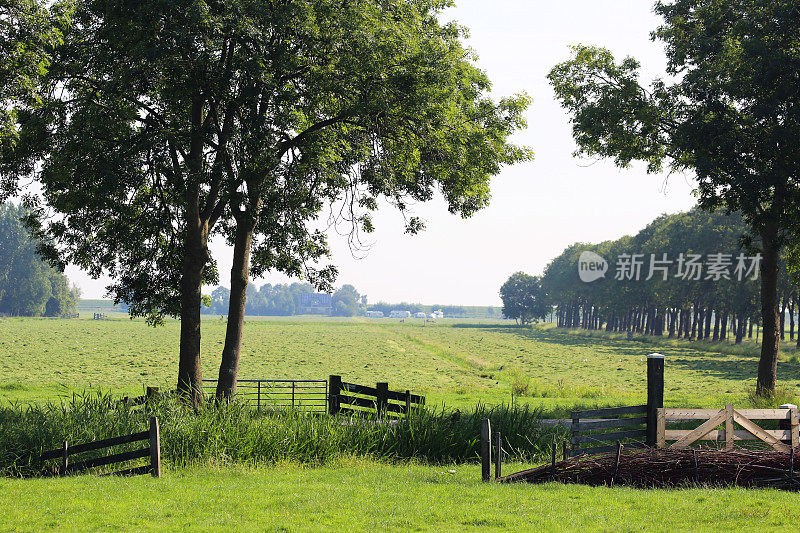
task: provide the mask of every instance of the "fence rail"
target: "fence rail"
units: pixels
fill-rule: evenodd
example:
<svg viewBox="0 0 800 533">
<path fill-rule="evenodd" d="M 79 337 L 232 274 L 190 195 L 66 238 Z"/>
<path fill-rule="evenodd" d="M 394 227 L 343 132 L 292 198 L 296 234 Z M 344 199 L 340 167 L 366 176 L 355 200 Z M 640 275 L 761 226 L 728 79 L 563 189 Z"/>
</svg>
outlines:
<svg viewBox="0 0 800 533">
<path fill-rule="evenodd" d="M 391 415 L 405 415 L 415 407 L 424 405 L 425 401 L 424 396 L 412 394 L 409 390 L 402 392 L 389 390 L 387 382 L 378 383 L 373 387 L 357 384 L 342 382 L 340 375 L 330 375 L 328 389 L 329 395 L 328 412 L 333 415 L 341 413 L 348 414 L 374 414 L 381 418 Z"/>
<path fill-rule="evenodd" d="M 257 409 L 276 409 L 287 408 L 298 409 L 313 412 L 326 412 L 328 408 L 328 382 L 324 380 L 238 379 L 237 384 L 237 398 L 244 400 Z M 204 388 L 208 390 L 215 389 L 218 381 L 217 379 L 204 379 Z"/>
<path fill-rule="evenodd" d="M 104 439 L 97 441 L 70 446 L 68 440 L 64 442 L 62 448 L 44 452 L 41 456 L 42 461 L 61 459 L 61 463 L 58 468 L 57 473 L 62 476 L 89 469 L 149 457 L 150 464 L 114 472 L 111 474 L 118 475 L 131 475 L 150 474 L 154 477 L 160 477 L 161 468 L 160 447 L 160 432 L 157 418 L 151 417 L 148 431 Z M 148 447 L 85 460 L 73 463 L 69 461 L 69 456 L 140 441 L 148 441 Z"/>
<path fill-rule="evenodd" d="M 735 409 L 729 404 L 723 409 L 658 409 L 657 420 L 657 446 L 661 448 L 666 447 L 666 441 L 675 441 L 668 447 L 678 449 L 685 448 L 698 440 L 709 440 L 725 443 L 725 448 L 729 450 L 733 448 L 735 441 L 760 441 L 769 445 L 776 450 L 783 451 L 796 448 L 800 443 L 800 416 L 796 407 L 777 409 Z M 692 420 L 705 421 L 695 429 L 666 429 L 667 423 L 683 422 Z M 752 420 L 778 420 L 780 429 L 776 430 L 763 429 Z M 743 429 L 736 429 L 734 425 L 738 425 Z M 715 429 L 722 425 L 725 429 Z"/>
<path fill-rule="evenodd" d="M 648 420 L 648 416 L 629 416 L 633 415 L 646 415 L 648 411 L 648 405 L 639 405 L 589 410 L 572 412 L 572 431 L 571 448 L 566 455 L 573 457 L 579 455 L 605 453 L 616 449 L 616 444 L 610 445 L 605 443 L 627 440 L 626 447 L 644 446 L 643 440 L 647 437 L 646 427 Z M 603 431 L 611 429 L 615 431 Z"/>
</svg>

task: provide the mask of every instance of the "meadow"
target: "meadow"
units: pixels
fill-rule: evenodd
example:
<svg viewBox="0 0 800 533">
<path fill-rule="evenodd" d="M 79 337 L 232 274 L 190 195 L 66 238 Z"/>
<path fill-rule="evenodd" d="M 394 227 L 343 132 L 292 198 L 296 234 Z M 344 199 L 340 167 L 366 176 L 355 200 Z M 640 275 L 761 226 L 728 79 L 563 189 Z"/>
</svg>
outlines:
<svg viewBox="0 0 800 533">
<path fill-rule="evenodd" d="M 210 414 L 195 421 L 176 412 L 164 415 L 166 471 L 163 478 L 114 479 L 90 475 L 56 479 L 0 479 L 0 531 L 131 529 L 314 531 L 337 530 L 546 530 L 716 530 L 722 527 L 776 529 L 798 522 L 800 506 L 794 494 L 773 491 L 697 487 L 671 490 L 482 484 L 466 434 L 478 429 L 467 416 L 443 433 L 388 432 L 388 439 L 374 431 L 303 419 L 249 418 L 246 428 L 233 410 L 225 417 Z M 650 352 L 666 355 L 665 403 L 670 406 L 756 405 L 752 392 L 759 347 L 747 342 L 739 346 L 636 337 L 632 340 L 603 332 L 565 331 L 546 325 L 522 328 L 501 320 L 441 320 L 434 324 L 411 320 L 292 317 L 246 319 L 240 377 L 325 379 L 331 373 L 357 383 L 389 382 L 392 388 L 423 392 L 445 422 L 451 409 L 480 414 L 480 406 L 527 405 L 539 410 L 538 416 L 563 417 L 574 407 L 645 402 L 645 357 Z M 8 443 L 32 437 L 58 443 L 67 429 L 70 441 L 95 438 L 119 426 L 106 426 L 102 415 L 70 415 L 69 400 L 77 393 L 139 394 L 146 385 L 174 388 L 179 324 L 171 320 L 158 329 L 110 312 L 108 320 L 0 319 L 0 401 L 10 414 L 0 432 Z M 224 320 L 207 316 L 203 328 L 204 376 L 215 378 L 225 330 Z M 800 362 L 787 342 L 778 369 L 781 391 L 771 404 L 795 399 L 800 391 Z M 41 405 L 64 399 L 68 408 L 42 420 L 65 420 L 50 427 L 32 427 Z M 553 437 L 540 432 L 530 457 L 518 456 L 503 468 L 506 473 L 529 466 L 518 461 L 542 460 L 541 445 Z M 463 444 L 456 453 L 446 452 L 441 435 Z M 113 419 L 141 427 L 144 419 L 116 414 Z M 446 426 L 433 417 L 417 428 Z"/>
<path fill-rule="evenodd" d="M 759 348 L 750 342 L 737 346 L 640 337 L 628 341 L 621 335 L 558 330 L 550 325 L 521 328 L 508 321 L 447 319 L 427 324 L 420 320 L 346 319 L 311 317 L 247 318 L 242 347 L 240 378 L 281 379 L 326 379 L 331 374 L 340 374 L 345 381 L 368 384 L 388 380 L 392 389 L 409 389 L 426 395 L 429 403 L 464 409 L 473 405 L 524 402 L 561 417 L 573 407 L 644 402 L 646 354 L 658 351 L 666 356 L 665 402 L 667 406 L 710 407 L 751 402 L 748 396 L 754 387 Z M 76 320 L 12 318 L 0 319 L 0 398 L 16 402 L 57 400 L 88 388 L 134 395 L 140 395 L 145 385 L 173 389 L 177 363 L 178 321 L 169 321 L 158 329 L 116 313 L 105 320 L 80 319 Z M 225 332 L 225 321 L 209 316 L 203 322 L 203 372 L 205 378 L 216 378 Z M 789 399 L 800 393 L 800 366 L 793 349 L 786 346 L 778 370 L 782 399 Z"/>
</svg>

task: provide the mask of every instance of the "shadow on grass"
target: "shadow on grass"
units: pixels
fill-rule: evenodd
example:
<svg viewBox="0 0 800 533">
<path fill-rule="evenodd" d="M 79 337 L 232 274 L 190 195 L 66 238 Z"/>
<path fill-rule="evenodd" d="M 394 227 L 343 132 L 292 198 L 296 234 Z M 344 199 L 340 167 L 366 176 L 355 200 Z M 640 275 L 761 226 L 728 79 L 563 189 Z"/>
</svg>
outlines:
<svg viewBox="0 0 800 533">
<path fill-rule="evenodd" d="M 570 330 L 561 330 L 554 328 L 543 329 L 534 327 L 514 325 L 503 326 L 487 324 L 459 324 L 452 327 L 470 328 L 513 335 L 523 339 L 565 347 L 591 349 L 601 345 L 612 350 L 615 354 L 626 357 L 640 357 L 654 351 L 664 354 L 667 358 L 667 364 L 726 380 L 738 382 L 756 377 L 759 355 L 741 353 L 726 353 L 701 344 L 694 347 L 687 341 L 665 338 L 636 337 L 631 340 L 620 338 L 610 338 L 601 334 L 594 336 L 588 333 L 575 333 Z M 778 370 L 782 380 L 800 380 L 800 358 L 795 357 L 778 363 Z"/>
</svg>

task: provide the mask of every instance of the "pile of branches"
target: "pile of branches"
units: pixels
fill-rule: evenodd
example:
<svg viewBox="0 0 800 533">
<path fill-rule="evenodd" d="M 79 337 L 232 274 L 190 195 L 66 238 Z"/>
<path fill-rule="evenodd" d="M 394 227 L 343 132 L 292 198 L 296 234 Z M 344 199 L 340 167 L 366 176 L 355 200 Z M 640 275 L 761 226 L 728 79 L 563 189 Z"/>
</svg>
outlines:
<svg viewBox="0 0 800 533">
<path fill-rule="evenodd" d="M 799 452 L 795 450 L 783 452 L 775 451 L 739 450 L 727 451 L 720 450 L 666 449 L 647 449 L 627 450 L 623 448 L 619 452 L 590 456 L 579 456 L 499 478 L 499 482 L 517 482 L 540 483 L 554 481 L 599 486 L 623 485 L 644 488 L 685 486 L 694 484 L 720 486 L 767 487 L 788 490 L 800 490 L 800 476 L 795 471 Z"/>
</svg>

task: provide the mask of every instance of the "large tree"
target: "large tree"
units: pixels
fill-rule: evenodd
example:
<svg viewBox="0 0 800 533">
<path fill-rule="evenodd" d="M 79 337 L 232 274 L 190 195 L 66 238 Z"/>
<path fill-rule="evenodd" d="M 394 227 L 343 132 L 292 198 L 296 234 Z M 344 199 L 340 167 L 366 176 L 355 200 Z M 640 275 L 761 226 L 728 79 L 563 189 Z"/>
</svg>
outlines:
<svg viewBox="0 0 800 533">
<path fill-rule="evenodd" d="M 328 252 L 325 234 L 310 229 L 326 208 L 335 207 L 352 229 L 371 230 L 368 214 L 384 196 L 404 211 L 408 202 L 429 200 L 440 189 L 452 211 L 467 216 L 487 203 L 489 178 L 502 166 L 530 157 L 527 151 L 507 143 L 507 136 L 522 126 L 527 97 L 490 101 L 488 78 L 474 67 L 471 54 L 461 45 L 462 29 L 437 20 L 449 0 L 269 1 L 229 0 L 126 3 L 118 0 L 78 0 L 70 30 L 54 53 L 43 104 L 21 110 L 20 122 L 28 140 L 27 160 L 41 162 L 30 170 L 42 185 L 44 201 L 29 222 L 49 243 L 51 260 L 74 262 L 93 273 L 109 273 L 116 280 L 110 291 L 131 304 L 131 311 L 157 320 L 166 313 L 181 315 L 181 341 L 178 388 L 199 400 L 201 286 L 217 278 L 208 243 L 213 233 L 223 234 L 234 247 L 228 328 L 222 359 L 218 395 L 228 397 L 234 393 L 249 275 L 272 270 L 306 277 L 319 286 L 330 287 L 336 272 L 332 266 L 314 267 Z M 409 231 L 420 230 L 420 222 L 410 217 Z"/>
<path fill-rule="evenodd" d="M 522 114 L 528 102 L 524 96 L 493 102 L 486 96 L 490 86 L 487 77 L 473 65 L 471 57 L 461 44 L 462 30 L 451 24 L 441 25 L 437 18 L 449 3 L 437 0 L 397 0 L 342 3 L 287 3 L 278 9 L 254 13 L 253 25 L 270 30 L 271 41 L 258 44 L 268 61 L 245 72 L 243 84 L 250 99 L 242 108 L 227 160 L 234 193 L 229 200 L 234 226 L 227 233 L 234 249 L 229 320 L 216 394 L 228 398 L 235 390 L 249 269 L 257 276 L 271 269 L 297 275 L 304 271 L 306 262 L 328 254 L 325 235 L 309 231 L 307 224 L 332 205 L 351 232 L 372 230 L 370 214 L 383 196 L 404 212 L 409 201 L 429 201 L 438 187 L 452 211 L 467 217 L 488 203 L 488 181 L 501 167 L 527 158 L 527 152 L 507 143 L 508 136 L 523 125 Z M 317 284 L 328 289 L 336 271 L 332 268 L 315 272 Z M 422 226 L 418 219 L 409 217 L 407 231 L 416 233 Z M 270 102 L 266 113 L 258 102 Z"/>
<path fill-rule="evenodd" d="M 542 319 L 552 310 L 546 293 L 542 286 L 540 278 L 521 272 L 516 272 L 500 287 L 500 295 L 503 302 L 503 314 L 508 318 L 513 318 L 523 325 Z"/>
<path fill-rule="evenodd" d="M 707 209 L 722 208 L 740 212 L 748 224 L 753 243 L 763 255 L 761 266 L 761 309 L 764 329 L 756 390 L 763 394 L 775 389 L 778 346 L 777 280 L 779 252 L 796 221 L 800 190 L 800 51 L 797 45 L 800 1 L 756 2 L 749 0 L 679 0 L 657 2 L 654 9 L 665 21 L 651 36 L 665 43 L 668 81 L 656 80 L 647 89 L 639 82 L 639 64 L 631 57 L 617 63 L 609 50 L 579 45 L 570 60 L 556 66 L 548 75 L 563 106 L 570 111 L 579 154 L 612 158 L 619 166 L 626 167 L 634 160 L 645 161 L 650 172 L 660 171 L 664 167 L 693 173 L 697 181 L 700 206 Z"/>
</svg>

